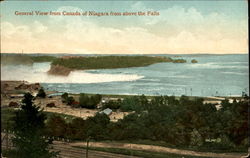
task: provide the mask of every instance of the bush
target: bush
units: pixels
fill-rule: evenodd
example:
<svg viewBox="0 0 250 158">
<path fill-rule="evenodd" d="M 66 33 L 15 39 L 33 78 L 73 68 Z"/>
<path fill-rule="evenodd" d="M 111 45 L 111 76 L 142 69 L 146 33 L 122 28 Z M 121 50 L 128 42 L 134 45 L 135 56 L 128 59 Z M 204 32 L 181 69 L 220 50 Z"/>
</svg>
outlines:
<svg viewBox="0 0 250 158">
<path fill-rule="evenodd" d="M 67 104 L 68 105 L 72 105 L 75 101 L 73 97 L 71 96 L 69 97 L 68 93 L 64 93 L 63 95 L 62 93 L 61 99 L 62 97 L 62 102 Z M 74 105 L 75 107 L 75 104 Z"/>
<path fill-rule="evenodd" d="M 119 98 L 117 101 L 113 101 L 111 100 L 107 102 L 103 103 L 102 109 L 111 108 L 109 109 L 115 110 L 119 109 L 121 106 L 121 101 Z"/>
<path fill-rule="evenodd" d="M 68 97 L 68 93 L 63 93 L 61 96 L 63 104 L 64 102 L 65 104 Z"/>
<path fill-rule="evenodd" d="M 43 88 L 41 88 L 38 92 L 37 97 L 44 98 L 46 97 L 46 94 Z"/>
<path fill-rule="evenodd" d="M 90 96 L 90 97 L 86 95 L 83 93 L 81 93 L 79 99 L 80 106 L 83 108 L 94 109 L 95 109 L 100 102 L 101 100 L 101 95 L 97 94 L 98 95 Z"/>
</svg>

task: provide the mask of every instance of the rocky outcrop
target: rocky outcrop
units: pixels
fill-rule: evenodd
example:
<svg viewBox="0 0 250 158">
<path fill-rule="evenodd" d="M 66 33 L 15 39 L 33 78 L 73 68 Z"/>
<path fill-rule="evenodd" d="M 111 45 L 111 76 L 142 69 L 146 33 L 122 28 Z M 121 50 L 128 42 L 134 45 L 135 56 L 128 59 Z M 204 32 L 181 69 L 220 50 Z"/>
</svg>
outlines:
<svg viewBox="0 0 250 158">
<path fill-rule="evenodd" d="M 198 61 L 194 59 L 193 60 L 192 58 L 191 63 L 198 63 Z"/>
<path fill-rule="evenodd" d="M 50 69 L 47 73 L 51 75 L 57 75 L 64 76 L 68 76 L 72 70 L 69 68 L 63 67 L 65 66 L 55 65 L 51 65 Z"/>
<path fill-rule="evenodd" d="M 41 87 L 39 83 L 31 84 L 22 83 L 14 88 L 16 89 L 14 90 L 39 90 Z"/>
</svg>

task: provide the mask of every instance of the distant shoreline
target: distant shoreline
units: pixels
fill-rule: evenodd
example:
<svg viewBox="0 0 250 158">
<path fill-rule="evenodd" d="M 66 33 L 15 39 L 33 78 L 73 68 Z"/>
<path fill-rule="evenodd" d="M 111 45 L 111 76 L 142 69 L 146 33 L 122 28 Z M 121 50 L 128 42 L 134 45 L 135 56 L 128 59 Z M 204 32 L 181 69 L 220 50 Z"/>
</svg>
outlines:
<svg viewBox="0 0 250 158">
<path fill-rule="evenodd" d="M 158 96 L 167 96 L 167 95 L 152 95 L 136 94 L 100 94 L 104 97 L 107 97 L 122 98 L 128 97 L 139 96 L 143 95 L 148 98 L 152 98 Z M 202 98 L 208 100 L 218 100 L 220 98 L 231 99 L 238 98 L 242 98 L 242 96 L 186 96 L 191 99 Z M 14 84 L 19 84 L 23 83 L 30 84 L 34 84 L 26 81 L 24 81 L 18 80 L 20 81 L 14 80 L 1 80 L 1 85 L 5 83 L 6 82 L 10 82 Z M 63 93 L 65 92 L 62 92 L 54 90 L 48 90 L 44 89 L 46 92 L 46 94 Z M 74 96 L 78 96 L 81 94 L 77 93 L 69 93 L 70 95 Z M 85 93 L 87 95 L 95 95 L 99 93 L 90 93 L 82 92 Z M 182 96 L 173 96 L 178 99 Z M 39 84 L 41 84 L 40 82 Z"/>
</svg>

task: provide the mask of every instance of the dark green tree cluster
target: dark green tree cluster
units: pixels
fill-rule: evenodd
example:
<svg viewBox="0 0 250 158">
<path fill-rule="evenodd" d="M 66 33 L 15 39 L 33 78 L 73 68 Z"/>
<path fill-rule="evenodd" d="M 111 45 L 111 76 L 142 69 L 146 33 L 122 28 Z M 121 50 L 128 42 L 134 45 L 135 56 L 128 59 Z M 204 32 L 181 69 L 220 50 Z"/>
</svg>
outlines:
<svg viewBox="0 0 250 158">
<path fill-rule="evenodd" d="M 75 101 L 73 97 L 68 95 L 68 93 L 63 93 L 61 97 L 62 98 L 62 102 L 67 104 L 68 105 L 72 105 L 74 101 Z"/>
<path fill-rule="evenodd" d="M 43 88 L 39 89 L 39 90 L 36 96 L 36 97 L 43 98 L 47 97 L 46 96 L 46 94 Z"/>
<path fill-rule="evenodd" d="M 144 109 L 146 109 L 147 105 L 148 107 L 148 102 L 147 98 L 143 95 L 139 97 L 137 96 L 123 98 L 125 99 L 120 103 L 121 105 L 120 107 L 121 111 L 136 111 L 138 112 Z"/>
<path fill-rule="evenodd" d="M 179 100 L 172 96 L 163 96 L 153 97 L 150 101 L 144 96 L 139 97 L 133 97 L 125 99 L 121 102 L 121 109 L 123 105 L 127 110 L 135 111 L 116 122 L 110 122 L 108 116 L 99 114 L 86 120 L 77 119 L 69 123 L 61 123 L 60 127 L 65 126 L 66 131 L 61 131 L 62 137 L 69 137 L 73 139 L 85 139 L 89 136 L 97 140 L 141 140 L 164 141 L 169 144 L 176 146 L 183 146 L 195 148 L 212 147 L 216 149 L 230 149 L 242 147 L 247 147 L 248 143 L 248 124 L 247 120 L 248 114 L 248 98 L 231 103 L 227 100 L 222 102 L 222 109 L 217 110 L 214 104 L 203 104 L 203 99 L 198 99 L 190 100 L 188 97 L 182 96 Z M 52 123 L 55 121 L 49 121 L 48 124 Z M 212 142 L 206 140 L 217 140 Z M 51 132 L 50 135 L 56 135 Z M 51 127 L 55 127 L 53 124 Z M 61 121 L 64 122 L 63 118 Z"/>
<path fill-rule="evenodd" d="M 73 139 L 80 140 L 84 140 L 91 137 L 97 140 L 103 140 L 108 139 L 109 134 L 107 132 L 108 125 L 110 124 L 110 120 L 108 116 L 104 114 L 97 113 L 94 117 L 90 117 L 86 120 L 80 119 L 82 118 L 77 118 L 72 121 L 67 123 L 62 117 L 58 116 L 53 116 L 48 120 L 46 130 L 47 128 L 46 134 L 49 136 L 53 136 L 57 137 Z"/>
<path fill-rule="evenodd" d="M 157 63 L 164 62 L 173 62 L 175 63 L 186 62 L 185 60 L 181 59 L 173 59 L 169 57 L 162 57 L 142 56 L 98 56 L 96 57 L 84 57 L 66 58 L 68 59 L 62 58 L 58 58 L 54 60 L 53 59 L 52 65 L 58 65 L 66 67 L 72 69 L 105 69 L 118 68 L 137 67 L 146 66 Z"/>
<path fill-rule="evenodd" d="M 102 109 L 111 108 L 109 109 L 115 110 L 120 109 L 121 105 L 121 99 L 119 99 L 116 101 L 110 100 L 106 102 L 102 103 Z"/>
<path fill-rule="evenodd" d="M 83 93 L 81 93 L 79 99 L 80 107 L 85 108 L 91 109 L 95 109 L 100 102 L 102 98 L 102 96 L 98 94 L 90 96 Z"/>
<path fill-rule="evenodd" d="M 34 98 L 30 93 L 26 93 L 22 102 L 21 110 L 19 110 L 15 113 L 14 122 L 15 122 L 14 127 L 14 137 L 12 140 L 16 148 L 14 149 L 17 156 L 13 156 L 15 157 L 22 158 L 48 158 L 55 157 L 57 153 L 51 152 L 49 150 L 49 144 L 48 140 L 45 139 L 44 134 L 46 116 L 45 115 L 37 106 L 33 105 L 33 98 Z"/>
</svg>

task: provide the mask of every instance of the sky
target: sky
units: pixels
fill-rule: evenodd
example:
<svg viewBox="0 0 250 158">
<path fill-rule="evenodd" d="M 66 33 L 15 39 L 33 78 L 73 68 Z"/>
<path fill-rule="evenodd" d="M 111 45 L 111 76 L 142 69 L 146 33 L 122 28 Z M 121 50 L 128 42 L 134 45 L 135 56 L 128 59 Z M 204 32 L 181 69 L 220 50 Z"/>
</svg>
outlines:
<svg viewBox="0 0 250 158">
<path fill-rule="evenodd" d="M 248 53 L 248 9 L 247 0 L 233 0 L 205 1 L 201 0 L 171 1 L 108 1 L 103 1 L 7 1 L 1 2 L 1 53 L 19 53 L 23 51 L 25 53 L 61 53 L 84 54 L 244 54 Z M 25 16 L 15 15 L 15 11 L 20 12 L 40 11 L 43 12 L 64 12 L 78 12 L 82 13 L 86 11 L 105 12 L 139 12 L 156 11 L 161 15 L 157 16 L 59 16 Z"/>
</svg>

